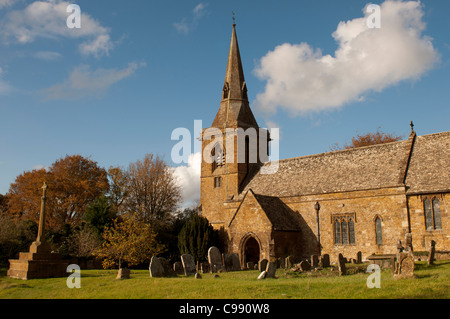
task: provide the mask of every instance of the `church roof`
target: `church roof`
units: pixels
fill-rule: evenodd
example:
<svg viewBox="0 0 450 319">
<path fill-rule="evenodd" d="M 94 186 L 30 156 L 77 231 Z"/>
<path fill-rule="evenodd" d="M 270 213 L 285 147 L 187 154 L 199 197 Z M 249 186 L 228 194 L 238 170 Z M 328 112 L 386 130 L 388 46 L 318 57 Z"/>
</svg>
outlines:
<svg viewBox="0 0 450 319">
<path fill-rule="evenodd" d="M 256 194 L 250 188 L 246 193 L 240 205 L 234 214 L 229 224 L 230 228 L 237 216 L 240 212 L 242 207 L 246 205 L 250 201 L 254 198 L 269 221 L 273 230 L 276 231 L 301 231 L 301 227 L 297 221 L 297 218 L 295 214 L 287 205 L 283 203 L 281 199 L 277 197 L 267 196 Z"/>
<path fill-rule="evenodd" d="M 406 185 L 408 192 L 431 191 L 450 191 L 450 158 L 449 154 L 450 132 L 444 132 L 420 137 L 411 136 L 408 140 L 359 148 L 288 159 L 279 161 L 279 167 L 277 172 L 273 174 L 262 174 L 260 170 L 250 177 L 247 184 L 243 190 L 243 194 L 249 189 L 260 195 L 280 197 L 319 194 L 374 189 L 402 186 Z M 275 163 L 266 163 L 266 167 Z"/>
<path fill-rule="evenodd" d="M 407 193 L 415 193 L 448 192 L 450 189 L 450 132 L 444 132 L 435 134 L 417 137 L 412 149 L 411 159 L 407 173 L 405 183 L 407 187 Z"/>
</svg>

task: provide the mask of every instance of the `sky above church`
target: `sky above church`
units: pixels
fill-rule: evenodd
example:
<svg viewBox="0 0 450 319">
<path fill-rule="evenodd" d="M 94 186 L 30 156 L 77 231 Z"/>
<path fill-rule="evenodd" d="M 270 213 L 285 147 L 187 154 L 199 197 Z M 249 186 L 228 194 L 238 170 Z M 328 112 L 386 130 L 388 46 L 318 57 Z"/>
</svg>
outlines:
<svg viewBox="0 0 450 319">
<path fill-rule="evenodd" d="M 195 137 L 194 120 L 201 120 L 204 128 L 210 127 L 219 108 L 232 29 L 232 12 L 235 12 L 236 28 L 251 108 L 261 128 L 280 128 L 280 159 L 326 152 L 336 142 L 342 145 L 356 135 L 379 130 L 408 138 L 411 120 L 418 135 L 448 131 L 450 119 L 450 2 L 446 0 L 398 1 L 374 1 L 381 11 L 370 10 L 368 1 L 353 0 L 337 1 L 204 1 L 84 0 L 68 2 L 57 0 L 28 1 L 22 0 L 0 0 L 0 193 L 5 194 L 16 177 L 25 171 L 47 167 L 63 156 L 78 154 L 91 158 L 103 167 L 123 166 L 142 158 L 148 153 L 159 154 L 176 168 L 186 202 L 199 197 L 200 157 L 193 148 L 189 163 L 178 165 L 172 164 L 171 151 L 177 142 L 170 139 L 175 128 L 186 128 L 192 132 L 192 145 Z M 77 4 L 80 9 L 80 28 L 69 17 L 76 12 L 70 4 Z"/>
</svg>

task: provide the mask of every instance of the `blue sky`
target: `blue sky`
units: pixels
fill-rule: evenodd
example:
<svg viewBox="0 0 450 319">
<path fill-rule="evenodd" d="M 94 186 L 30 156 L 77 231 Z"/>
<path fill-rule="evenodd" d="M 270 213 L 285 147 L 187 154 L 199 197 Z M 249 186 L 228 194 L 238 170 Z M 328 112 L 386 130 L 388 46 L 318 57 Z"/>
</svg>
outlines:
<svg viewBox="0 0 450 319">
<path fill-rule="evenodd" d="M 231 34 L 232 10 L 236 13 L 237 32 L 251 106 L 260 126 L 281 128 L 280 159 L 326 152 L 335 141 L 343 144 L 357 134 L 380 130 L 408 137 L 410 130 L 409 123 L 413 119 L 418 135 L 449 131 L 450 71 L 450 2 L 446 0 L 425 0 L 420 3 L 402 1 L 387 5 L 380 1 L 372 2 L 382 5 L 380 33 L 362 34 L 360 22 L 368 17 L 364 10 L 369 1 L 147 1 L 141 0 L 125 1 L 105 0 L 64 2 L 56 0 L 40 1 L 0 0 L 0 193 L 6 193 L 17 175 L 37 167 L 46 167 L 67 154 L 89 156 L 103 167 L 127 165 L 149 153 L 161 154 L 171 164 L 172 131 L 180 126 L 193 130 L 194 120 L 202 120 L 205 128 L 210 126 L 219 107 Z M 63 10 L 71 2 L 81 7 L 81 30 L 67 28 L 66 19 L 70 14 Z M 197 179 L 198 170 L 193 163 L 181 174 L 182 178 Z M 197 196 L 198 182 L 195 189 L 189 196 Z M 334 67 L 323 68 L 324 60 Z"/>
</svg>

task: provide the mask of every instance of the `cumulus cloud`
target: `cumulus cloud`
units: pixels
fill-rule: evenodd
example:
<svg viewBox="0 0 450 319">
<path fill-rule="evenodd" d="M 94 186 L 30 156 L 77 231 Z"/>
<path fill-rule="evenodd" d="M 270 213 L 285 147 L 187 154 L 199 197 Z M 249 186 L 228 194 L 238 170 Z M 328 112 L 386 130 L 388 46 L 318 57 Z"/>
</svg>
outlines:
<svg viewBox="0 0 450 319">
<path fill-rule="evenodd" d="M 134 74 L 136 70 L 142 67 L 145 67 L 145 63 L 129 63 L 127 67 L 122 69 L 101 69 L 93 70 L 87 65 L 82 65 L 75 68 L 69 76 L 63 83 L 57 84 L 42 91 L 49 100 L 71 100 L 95 96 L 99 97 L 105 94 L 108 89 L 114 84 Z"/>
<path fill-rule="evenodd" d="M 37 38 L 58 39 L 62 38 L 77 39 L 84 39 L 80 46 L 80 53 L 87 55 L 93 55 L 98 57 L 104 55 L 108 55 L 113 47 L 113 43 L 110 39 L 110 30 L 103 26 L 84 11 L 81 12 L 81 28 L 68 28 L 66 22 L 70 14 L 66 11 L 70 3 L 65 1 L 57 0 L 46 0 L 42 1 L 34 1 L 22 10 L 15 10 L 7 13 L 0 23 L 0 38 L 5 43 L 15 43 L 24 44 L 34 42 Z"/>
<path fill-rule="evenodd" d="M 371 13 L 363 9 L 365 16 L 345 22 L 340 22 L 336 30 L 332 35 L 339 47 L 333 55 L 324 55 L 320 49 L 315 49 L 306 43 L 294 44 L 286 43 L 278 46 L 263 57 L 254 72 L 259 79 L 267 81 L 264 92 L 257 95 L 255 105 L 264 111 L 273 112 L 278 108 L 283 108 L 295 115 L 307 112 L 338 108 L 348 103 L 363 100 L 370 92 L 378 92 L 403 80 L 417 79 L 428 70 L 430 70 L 439 59 L 439 55 L 432 45 L 432 39 L 424 35 L 423 9 L 420 1 L 393 1 L 387 0 L 381 6 L 381 28 L 369 28 L 366 23 Z"/>
<path fill-rule="evenodd" d="M 189 18 L 185 17 L 179 22 L 175 22 L 173 25 L 176 30 L 180 33 L 185 34 L 187 34 L 198 25 L 199 20 L 206 14 L 206 10 L 207 4 L 201 3 L 199 3 L 192 11 L 191 15 Z"/>
<path fill-rule="evenodd" d="M 0 0 L 0 10 L 5 7 L 8 7 L 13 5 L 16 1 L 17 0 Z"/>
<path fill-rule="evenodd" d="M 190 155 L 188 162 L 188 166 L 179 166 L 174 169 L 174 174 L 177 179 L 182 190 L 182 198 L 184 206 L 197 201 L 200 199 L 200 188 L 201 166 L 201 152 Z"/>
<path fill-rule="evenodd" d="M 62 57 L 62 56 L 60 53 L 51 51 L 39 51 L 34 53 L 31 55 L 35 58 L 46 61 L 51 61 L 56 60 Z"/>
</svg>

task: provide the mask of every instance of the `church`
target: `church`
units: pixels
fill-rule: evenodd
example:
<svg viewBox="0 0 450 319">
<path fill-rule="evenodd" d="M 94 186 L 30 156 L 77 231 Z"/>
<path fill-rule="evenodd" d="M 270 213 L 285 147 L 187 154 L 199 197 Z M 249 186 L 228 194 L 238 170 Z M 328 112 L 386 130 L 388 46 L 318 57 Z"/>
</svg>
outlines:
<svg viewBox="0 0 450 319">
<path fill-rule="evenodd" d="M 412 236 L 413 251 L 428 251 L 431 240 L 436 242 L 436 250 L 450 250 L 449 216 L 450 208 L 450 131 L 418 137 L 412 124 L 408 140 L 280 160 L 275 174 L 265 174 L 261 171 L 271 163 L 249 161 L 249 153 L 257 151 L 260 146 L 270 142 L 270 138 L 258 133 L 258 147 L 250 148 L 245 138 L 245 147 L 238 148 L 237 137 L 224 132 L 237 129 L 261 131 L 250 107 L 236 32 L 237 25 L 233 24 L 232 34 L 224 85 L 219 109 L 211 127 L 223 133 L 224 139 L 233 139 L 233 149 L 227 149 L 227 140 L 221 143 L 220 156 L 216 155 L 218 147 L 211 150 L 211 162 L 203 160 L 201 168 L 201 213 L 221 235 L 222 249 L 227 253 L 239 253 L 241 266 L 264 259 L 271 261 L 290 256 L 307 259 L 312 255 L 329 254 L 332 261 L 340 254 L 348 258 L 354 258 L 360 252 L 364 261 L 371 255 L 396 254 L 398 239 L 405 243 L 405 236 Z M 202 152 L 212 141 L 205 128 L 201 134 Z M 237 161 L 241 148 L 245 150 L 244 161 Z"/>
</svg>

